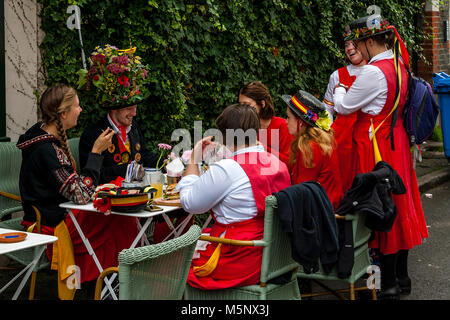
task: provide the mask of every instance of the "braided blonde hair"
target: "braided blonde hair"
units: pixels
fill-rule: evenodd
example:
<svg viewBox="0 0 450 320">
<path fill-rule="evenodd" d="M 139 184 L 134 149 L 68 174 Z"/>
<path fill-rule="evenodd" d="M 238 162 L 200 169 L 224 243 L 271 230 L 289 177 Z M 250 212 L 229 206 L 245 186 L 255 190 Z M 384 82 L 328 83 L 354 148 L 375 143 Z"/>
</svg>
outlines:
<svg viewBox="0 0 450 320">
<path fill-rule="evenodd" d="M 77 94 L 75 89 L 65 84 L 58 83 L 50 87 L 42 94 L 40 102 L 40 108 L 42 120 L 45 124 L 55 123 L 61 145 L 62 150 L 70 160 L 74 169 L 76 169 L 76 164 L 69 147 L 67 140 L 67 135 L 59 116 L 64 112 L 68 112 L 73 104 Z"/>
</svg>

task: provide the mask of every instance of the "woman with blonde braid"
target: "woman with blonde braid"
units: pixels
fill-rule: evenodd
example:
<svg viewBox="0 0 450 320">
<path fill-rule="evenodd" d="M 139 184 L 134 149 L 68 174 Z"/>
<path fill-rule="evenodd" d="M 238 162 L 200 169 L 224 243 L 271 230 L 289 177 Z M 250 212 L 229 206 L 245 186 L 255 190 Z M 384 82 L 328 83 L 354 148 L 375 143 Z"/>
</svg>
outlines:
<svg viewBox="0 0 450 320">
<path fill-rule="evenodd" d="M 300 89 L 294 96 L 284 95 L 282 97 L 287 106 L 287 126 L 290 133 L 296 136 L 291 144 L 290 165 L 291 179 L 293 185 L 308 181 L 316 181 L 321 184 L 329 197 L 335 210 L 343 196 L 343 191 L 339 175 L 338 159 L 335 150 L 335 142 L 333 129 L 330 128 L 331 122 L 327 111 L 322 103 L 312 95 Z"/>
<path fill-rule="evenodd" d="M 41 212 L 41 233 L 53 234 L 55 227 L 65 220 L 66 210 L 59 207 L 60 203 L 70 200 L 78 204 L 86 204 L 91 198 L 97 185 L 103 158 L 101 154 L 111 144 L 111 140 L 114 133 L 111 129 L 104 131 L 97 139 L 92 149 L 85 167 L 80 170 L 80 174 L 76 173 L 75 162 L 68 146 L 66 131 L 76 126 L 81 109 L 76 91 L 72 88 L 64 84 L 55 84 L 44 92 L 41 98 L 40 107 L 42 121 L 37 123 L 20 136 L 17 146 L 22 152 L 22 161 L 19 180 L 20 191 L 24 211 L 23 226 L 28 228 L 36 222 L 36 216 L 32 206 L 36 207 Z M 47 254 L 51 260 L 51 254 L 48 249 Z"/>
</svg>

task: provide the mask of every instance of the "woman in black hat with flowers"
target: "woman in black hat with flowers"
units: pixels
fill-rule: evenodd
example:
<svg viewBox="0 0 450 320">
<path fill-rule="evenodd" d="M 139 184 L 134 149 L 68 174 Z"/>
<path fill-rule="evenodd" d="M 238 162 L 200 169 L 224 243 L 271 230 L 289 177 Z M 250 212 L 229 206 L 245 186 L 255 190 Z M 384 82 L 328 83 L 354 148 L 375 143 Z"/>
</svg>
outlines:
<svg viewBox="0 0 450 320">
<path fill-rule="evenodd" d="M 331 122 L 329 115 L 322 103 L 316 98 L 307 92 L 300 90 L 293 96 L 285 95 L 281 96 L 287 105 L 287 124 L 289 132 L 295 137 L 291 144 L 291 151 L 289 163 L 290 167 L 292 184 L 296 184 L 307 181 L 318 181 L 324 188 L 328 195 L 334 208 L 336 209 L 343 195 L 336 155 L 334 151 L 335 147 L 333 130 L 330 128 Z"/>
<path fill-rule="evenodd" d="M 336 111 L 343 114 L 357 113 L 357 120 L 353 133 L 356 161 L 354 174 L 371 172 L 377 162 L 382 160 L 389 163 L 402 179 L 407 190 L 405 194 L 393 196 L 398 216 L 389 232 L 375 232 L 375 236 L 369 245 L 380 252 L 381 276 L 381 290 L 379 298 L 398 299 L 400 293 L 410 293 L 411 283 L 407 270 L 407 262 L 408 250 L 420 244 L 428 235 L 415 173 L 412 164 L 408 138 L 402 121 L 396 117 L 402 114 L 407 95 L 408 85 L 408 75 L 405 66 L 409 67 L 409 57 L 405 47 L 395 28 L 377 14 L 352 21 L 347 28 L 347 40 L 354 40 L 358 48 L 369 62 L 349 89 L 339 84 L 335 87 L 334 106 Z M 392 38 L 394 38 L 393 50 L 388 49 L 391 45 Z"/>
</svg>

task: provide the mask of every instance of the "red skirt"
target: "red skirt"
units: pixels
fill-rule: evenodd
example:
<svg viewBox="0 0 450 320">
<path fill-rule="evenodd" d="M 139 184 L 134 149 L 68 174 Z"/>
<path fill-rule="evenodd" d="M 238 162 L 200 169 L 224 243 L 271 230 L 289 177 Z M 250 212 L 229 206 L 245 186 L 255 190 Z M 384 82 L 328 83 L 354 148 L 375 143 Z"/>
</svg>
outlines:
<svg viewBox="0 0 450 320">
<path fill-rule="evenodd" d="M 357 117 L 357 112 L 347 115 L 343 115 L 339 114 L 334 122 L 333 121 L 332 127 L 335 132 L 336 149 L 336 153 L 339 165 L 338 166 L 340 174 L 341 185 L 344 193 L 351 188 L 354 176 L 352 174 L 355 163 L 354 162 L 353 152 L 352 148 L 353 142 L 352 136 L 354 125 L 356 121 Z"/>
<path fill-rule="evenodd" d="M 389 135 L 390 124 L 381 126 L 376 135 L 379 149 L 381 154 L 382 160 L 389 163 L 402 179 L 407 191 L 402 195 L 393 195 L 393 199 L 397 210 L 397 217 L 390 232 L 375 232 L 375 238 L 368 244 L 373 248 L 378 248 L 382 254 L 391 254 L 395 253 L 399 250 L 408 250 L 416 246 L 421 244 L 423 239 L 428 237 L 428 232 L 421 203 L 420 195 L 415 171 L 412 166 L 412 160 L 408 138 L 401 119 L 396 122 L 394 129 L 394 140 L 395 150 L 391 150 L 391 140 L 385 138 Z M 375 165 L 373 143 L 369 138 L 370 121 L 366 118 L 360 120 L 356 123 L 353 137 L 355 145 L 357 163 L 355 174 L 360 173 L 366 173 L 372 171 Z M 374 128 L 378 124 L 374 122 Z"/>
<path fill-rule="evenodd" d="M 188 276 L 187 283 L 192 286 L 204 290 L 213 290 L 257 284 L 260 280 L 262 256 L 263 247 L 247 247 L 227 245 L 222 245 L 220 255 L 216 269 L 210 275 L 203 277 L 197 277 L 193 272 L 193 266 L 200 266 L 207 262 L 217 246 L 217 243 L 209 243 L 205 251 L 200 251 L 200 257 L 192 260 L 192 264 Z M 215 222 L 211 228 L 203 231 L 215 237 L 220 237 L 223 232 L 226 231 L 225 238 L 240 240 L 255 240 L 263 238 L 264 226 L 264 218 L 254 218 L 243 222 L 226 225 Z"/>
</svg>

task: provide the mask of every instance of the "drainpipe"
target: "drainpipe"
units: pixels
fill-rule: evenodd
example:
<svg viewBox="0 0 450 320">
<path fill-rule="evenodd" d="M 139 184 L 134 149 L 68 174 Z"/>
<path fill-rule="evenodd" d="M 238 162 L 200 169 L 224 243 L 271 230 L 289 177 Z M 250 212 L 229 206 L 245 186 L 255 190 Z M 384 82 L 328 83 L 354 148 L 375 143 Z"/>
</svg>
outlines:
<svg viewBox="0 0 450 320">
<path fill-rule="evenodd" d="M 4 0 L 0 0 L 0 142 L 6 141 L 10 141 L 10 138 L 6 137 L 6 95 L 5 72 L 5 44 L 4 27 L 5 23 L 4 8 Z"/>
</svg>

